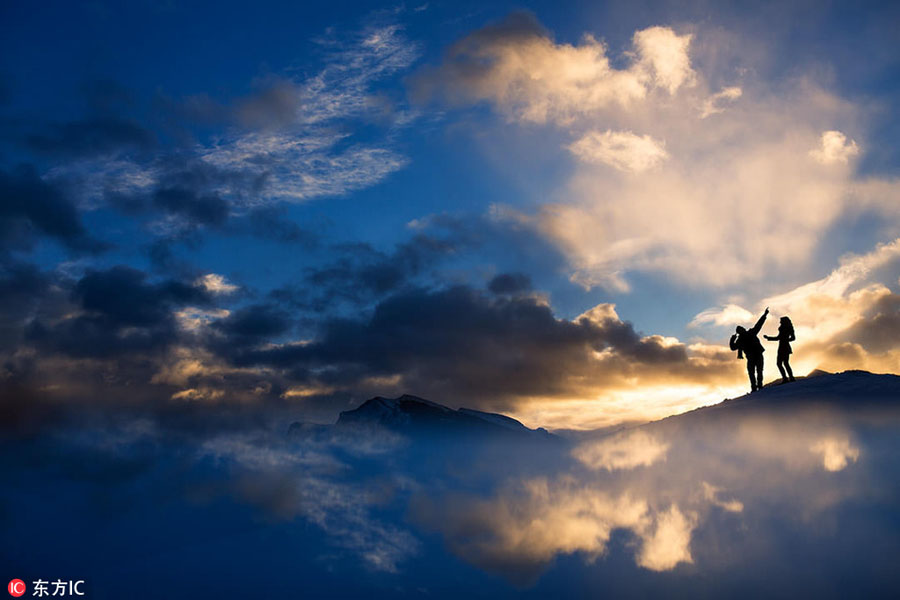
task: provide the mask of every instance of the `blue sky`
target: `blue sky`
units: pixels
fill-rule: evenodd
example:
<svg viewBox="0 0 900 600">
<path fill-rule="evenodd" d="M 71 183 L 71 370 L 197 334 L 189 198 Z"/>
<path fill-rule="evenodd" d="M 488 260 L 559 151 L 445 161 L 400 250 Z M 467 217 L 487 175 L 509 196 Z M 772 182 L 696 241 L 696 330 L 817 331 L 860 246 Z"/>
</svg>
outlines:
<svg viewBox="0 0 900 600">
<path fill-rule="evenodd" d="M 895 38 L 900 12 L 892 3 L 642 3 L 195 3 L 112 3 L 4 5 L 0 59 L 0 164 L 3 174 L 2 243 L 6 374 L 28 386 L 52 376 L 61 395 L 91 395 L 72 381 L 86 369 L 108 373 L 110 398 L 136 385 L 147 402 L 258 403 L 260 410 L 282 404 L 322 421 L 374 394 L 412 393 L 512 412 L 532 424 L 584 427 L 669 414 L 743 389 L 741 366 L 723 345 L 735 323 L 751 322 L 767 303 L 798 325 L 797 365 L 804 368 L 900 370 L 900 347 L 881 338 L 900 327 L 897 107 L 900 76 Z M 155 302 L 138 315 L 118 305 L 132 295 Z M 590 418 L 566 417 L 590 404 Z"/>
</svg>

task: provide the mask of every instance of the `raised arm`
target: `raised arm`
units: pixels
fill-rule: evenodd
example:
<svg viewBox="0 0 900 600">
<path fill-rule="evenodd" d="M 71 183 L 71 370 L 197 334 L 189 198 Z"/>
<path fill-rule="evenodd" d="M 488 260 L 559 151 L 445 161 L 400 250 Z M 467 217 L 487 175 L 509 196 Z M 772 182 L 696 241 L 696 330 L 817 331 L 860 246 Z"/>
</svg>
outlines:
<svg viewBox="0 0 900 600">
<path fill-rule="evenodd" d="M 768 306 L 762 315 L 751 330 L 752 334 L 758 334 L 766 319 L 769 312 Z"/>
</svg>

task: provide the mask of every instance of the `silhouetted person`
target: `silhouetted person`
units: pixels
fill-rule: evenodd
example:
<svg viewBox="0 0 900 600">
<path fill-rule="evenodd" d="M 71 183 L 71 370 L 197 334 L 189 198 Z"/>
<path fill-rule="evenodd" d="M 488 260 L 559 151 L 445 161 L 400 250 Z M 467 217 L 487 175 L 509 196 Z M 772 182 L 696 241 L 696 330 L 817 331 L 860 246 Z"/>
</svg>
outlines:
<svg viewBox="0 0 900 600">
<path fill-rule="evenodd" d="M 764 362 L 763 357 L 764 349 L 758 338 L 759 333 L 769 312 L 768 306 L 763 314 L 752 328 L 748 330 L 741 326 L 736 326 L 736 333 L 730 338 L 730 349 L 738 351 L 738 358 L 746 357 L 748 373 L 751 385 L 751 392 L 761 389 L 763 380 L 763 368 Z"/>
<path fill-rule="evenodd" d="M 789 363 L 790 355 L 793 352 L 789 343 L 796 340 L 793 324 L 788 316 L 781 317 L 777 336 L 770 336 L 764 335 L 765 339 L 771 341 L 779 341 L 777 353 L 777 365 L 782 377 L 782 383 L 795 380 Z"/>
</svg>

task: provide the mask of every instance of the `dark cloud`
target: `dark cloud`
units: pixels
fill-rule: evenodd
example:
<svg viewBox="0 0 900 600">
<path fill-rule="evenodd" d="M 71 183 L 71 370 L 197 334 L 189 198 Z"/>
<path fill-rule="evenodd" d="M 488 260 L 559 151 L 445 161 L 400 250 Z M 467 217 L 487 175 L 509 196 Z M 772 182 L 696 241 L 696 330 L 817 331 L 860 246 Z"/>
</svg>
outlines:
<svg viewBox="0 0 900 600">
<path fill-rule="evenodd" d="M 488 284 L 488 290 L 497 295 L 512 294 L 529 291 L 532 287 L 531 279 L 527 275 L 520 273 L 505 273 L 494 276 Z"/>
<path fill-rule="evenodd" d="M 213 194 L 202 195 L 188 188 L 166 188 L 156 190 L 152 197 L 153 204 L 170 214 L 182 216 L 190 222 L 195 224 L 217 226 L 223 224 L 228 217 L 229 207 L 227 202 L 217 195 Z"/>
<path fill-rule="evenodd" d="M 25 165 L 11 172 L 0 171 L 0 246 L 27 248 L 33 244 L 35 234 L 40 234 L 53 238 L 74 250 L 96 251 L 102 248 L 102 244 L 92 239 L 83 226 L 77 209 L 57 186 L 42 180 L 33 167 Z"/>
<path fill-rule="evenodd" d="M 407 240 L 399 243 L 389 252 L 381 251 L 366 243 L 344 244 L 332 247 L 332 253 L 339 257 L 326 265 L 307 268 L 302 284 L 285 286 L 272 293 L 273 298 L 296 307 L 321 312 L 339 313 L 344 303 L 354 309 L 372 305 L 387 295 L 423 284 L 433 274 L 437 278 L 435 270 L 444 261 L 482 247 L 491 237 L 499 237 L 480 220 L 461 217 L 438 216 Z"/>
<path fill-rule="evenodd" d="M 71 299 L 79 309 L 80 314 L 48 323 L 36 318 L 26 329 L 26 340 L 46 351 L 77 357 L 109 358 L 160 351 L 178 339 L 178 331 L 172 313 L 175 308 L 189 304 L 203 306 L 211 304 L 211 296 L 202 288 L 174 280 L 150 283 L 143 272 L 122 265 L 103 271 L 90 271 L 72 288 Z"/>
<path fill-rule="evenodd" d="M 0 351 L 4 351 L 14 349 L 20 341 L 23 326 L 35 310 L 36 306 L 51 284 L 49 278 L 36 267 L 30 264 L 9 262 L 0 262 L 0 330 Z"/>
<path fill-rule="evenodd" d="M 222 228 L 230 218 L 232 204 L 223 196 L 227 193 L 231 198 L 253 200 L 265 187 L 265 175 L 251 174 L 238 170 L 221 169 L 188 155 L 171 154 L 157 159 L 151 164 L 155 180 L 149 191 L 121 192 L 111 186 L 105 197 L 112 207 L 128 215 L 148 214 L 153 216 L 160 212 L 176 218 L 180 229 L 175 233 L 176 237 L 195 231 L 200 227 Z"/>
<path fill-rule="evenodd" d="M 234 115 L 237 121 L 246 127 L 254 129 L 268 129 L 282 127 L 296 122 L 298 113 L 301 109 L 300 99 L 301 91 L 297 84 L 291 81 L 275 77 L 269 77 L 258 84 L 259 90 L 256 94 L 239 100 L 234 107 Z"/>
<path fill-rule="evenodd" d="M 135 328 L 125 328 L 106 315 L 82 315 L 50 326 L 38 321 L 32 322 L 26 330 L 26 340 L 43 351 L 62 354 L 75 358 L 123 359 L 128 355 L 147 353 L 156 353 L 175 341 L 176 337 L 174 329 L 165 323 Z"/>
<path fill-rule="evenodd" d="M 267 76 L 256 82 L 254 93 L 229 101 L 220 101 L 207 94 L 196 94 L 178 98 L 173 98 L 158 92 L 152 102 L 153 106 L 166 128 L 180 134 L 186 138 L 191 137 L 189 130 L 199 125 L 205 126 L 228 125 L 257 130 L 268 130 L 282 128 L 296 123 L 301 106 L 300 98 L 301 90 L 294 81 L 274 76 Z"/>
<path fill-rule="evenodd" d="M 163 127 L 177 136 L 186 140 L 192 137 L 187 129 L 191 127 L 223 124 L 228 122 L 228 108 L 207 94 L 190 95 L 179 99 L 175 99 L 157 91 L 151 102 L 153 108 L 162 122 Z"/>
<path fill-rule="evenodd" d="M 837 336 L 836 342 L 854 343 L 858 344 L 868 352 L 879 353 L 886 352 L 900 347 L 900 294 L 890 294 L 879 299 L 865 315 L 849 328 Z"/>
<path fill-rule="evenodd" d="M 258 238 L 286 243 L 298 244 L 310 248 L 315 247 L 319 242 L 319 234 L 311 228 L 301 226 L 292 220 L 283 207 L 260 207 L 252 210 L 242 217 L 232 219 L 230 231 L 237 234 L 248 234 Z"/>
<path fill-rule="evenodd" d="M 549 37 L 547 32 L 531 12 L 517 11 L 512 13 L 500 22 L 487 26 L 472 33 L 453 44 L 447 51 L 441 66 L 437 68 L 424 68 L 411 79 L 411 91 L 413 98 L 420 102 L 427 102 L 438 96 L 451 101 L 461 100 L 459 96 L 470 85 L 482 83 L 490 77 L 495 66 L 490 52 L 484 50 L 492 48 L 500 48 Z"/>
<path fill-rule="evenodd" d="M 555 318 L 550 307 L 531 297 L 494 297 L 464 286 L 441 290 L 414 290 L 393 295 L 378 305 L 370 317 L 361 319 L 334 319 L 326 321 L 317 340 L 306 344 L 260 349 L 230 347 L 231 357 L 238 365 L 261 365 L 292 370 L 300 378 L 304 373 L 328 371 L 345 384 L 364 377 L 401 375 L 408 389 L 442 398 L 459 396 L 477 400 L 571 393 L 577 389 L 618 384 L 628 377 L 642 376 L 647 379 L 698 375 L 698 369 L 691 366 L 685 346 L 664 344 L 661 338 L 640 336 L 629 323 L 621 321 L 609 310 L 606 317 L 573 321 Z M 607 352 L 603 360 L 594 358 L 598 352 Z"/>
<path fill-rule="evenodd" d="M 211 296 L 201 287 L 187 284 L 178 281 L 170 280 L 155 284 L 151 284 L 146 281 L 146 274 L 138 270 L 124 266 L 119 266 L 103 271 L 90 271 L 74 286 L 73 297 L 79 302 L 84 310 L 111 318 L 116 324 L 140 326 L 158 323 L 168 316 L 172 307 L 187 304 L 207 305 L 211 303 Z"/>
<path fill-rule="evenodd" d="M 286 312 L 277 306 L 261 304 L 255 304 L 235 311 L 226 318 L 217 321 L 214 326 L 215 329 L 227 335 L 231 339 L 237 338 L 246 342 L 255 343 L 263 339 L 276 337 L 288 331 L 291 326 L 291 322 Z"/>
<path fill-rule="evenodd" d="M 37 153 L 57 157 L 89 158 L 116 154 L 123 151 L 148 151 L 154 148 L 156 143 L 155 136 L 149 131 L 136 122 L 126 118 L 110 116 L 96 116 L 49 126 L 46 132 L 28 135 L 25 139 L 26 146 Z"/>
</svg>

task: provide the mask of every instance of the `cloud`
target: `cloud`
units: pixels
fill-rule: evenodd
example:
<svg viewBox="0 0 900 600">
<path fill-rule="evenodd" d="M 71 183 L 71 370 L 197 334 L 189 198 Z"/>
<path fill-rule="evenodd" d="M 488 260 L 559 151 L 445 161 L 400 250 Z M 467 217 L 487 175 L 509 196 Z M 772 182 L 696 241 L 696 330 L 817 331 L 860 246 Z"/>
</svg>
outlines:
<svg viewBox="0 0 900 600">
<path fill-rule="evenodd" d="M 691 67 L 691 62 L 689 56 L 689 47 L 693 36 L 689 34 L 685 35 L 678 35 L 669 27 L 656 26 L 635 32 L 633 39 L 633 44 L 640 59 L 637 67 L 649 72 L 655 85 L 665 89 L 670 95 L 675 93 L 680 87 L 692 84 L 695 74 Z"/>
<path fill-rule="evenodd" d="M 13 247 L 32 247 L 36 233 L 54 239 L 70 249 L 78 251 L 98 251 L 104 246 L 91 237 L 86 230 L 76 207 L 59 187 L 42 180 L 32 166 L 22 166 L 11 172 L 0 171 L 0 221 L 0 248 Z"/>
<path fill-rule="evenodd" d="M 344 150 L 336 150 L 348 135 L 325 132 L 313 132 L 304 136 L 285 134 L 249 134 L 200 151 L 201 161 L 223 170 L 237 172 L 247 177 L 262 178 L 266 196 L 271 200 L 298 202 L 321 197 L 338 196 L 371 186 L 383 180 L 387 175 L 408 165 L 407 158 L 389 149 L 356 144 Z M 223 184 L 220 188 L 223 194 L 234 195 L 234 190 Z"/>
<path fill-rule="evenodd" d="M 689 563 L 693 562 L 690 550 L 691 534 L 697 523 L 696 518 L 682 513 L 677 506 L 673 505 L 667 510 L 656 515 L 655 527 L 651 534 L 646 536 L 638 558 L 638 564 L 650 570 L 657 571 L 671 570 L 680 563 L 684 562 Z"/>
<path fill-rule="evenodd" d="M 515 294 L 529 291 L 532 286 L 531 280 L 527 275 L 520 273 L 502 273 L 495 276 L 489 281 L 488 286 L 489 291 L 496 295 Z"/>
<path fill-rule="evenodd" d="M 830 130 L 822 133 L 820 147 L 810 151 L 809 154 L 817 161 L 824 165 L 839 164 L 846 164 L 850 158 L 859 154 L 859 147 L 853 139 L 849 140 L 841 131 Z"/>
<path fill-rule="evenodd" d="M 229 210 L 227 202 L 216 194 L 200 194 L 194 190 L 182 188 L 162 188 L 156 190 L 151 197 L 154 205 L 168 213 L 186 218 L 189 222 L 204 225 L 221 225 L 227 218 Z"/>
<path fill-rule="evenodd" d="M 712 504 L 730 512 L 738 513 L 743 511 L 744 507 L 743 503 L 738 500 L 723 500 L 718 496 L 723 489 L 712 485 L 705 481 L 701 482 L 704 498 Z"/>
<path fill-rule="evenodd" d="M 71 288 L 70 300 L 73 304 L 65 314 L 47 314 L 28 323 L 24 330 L 26 341 L 49 355 L 57 353 L 74 358 L 118 358 L 124 362 L 127 358 L 161 352 L 178 338 L 177 327 L 173 312 L 185 305 L 209 305 L 212 299 L 204 289 L 176 280 L 165 280 L 154 283 L 149 282 L 145 273 L 129 267 L 119 266 L 104 270 L 89 270 Z"/>
<path fill-rule="evenodd" d="M 373 114 L 372 87 L 378 82 L 410 67 L 418 57 L 418 47 L 407 40 L 398 24 L 374 24 L 351 36 L 350 45 L 321 38 L 320 43 L 329 53 L 324 67 L 315 75 L 300 81 L 279 80 L 264 91 L 262 95 L 239 104 L 238 113 L 245 122 L 267 121 L 277 114 L 277 127 L 230 136 L 197 152 L 203 161 L 219 168 L 265 178 L 265 198 L 295 202 L 326 196 L 341 195 L 376 184 L 393 172 L 407 166 L 408 159 L 390 148 L 361 142 L 351 143 L 349 134 L 338 131 L 334 124 L 369 117 Z M 399 115 L 395 123 L 399 125 L 403 120 Z"/>
<path fill-rule="evenodd" d="M 569 150 L 582 161 L 590 163 L 603 163 L 625 172 L 639 173 L 653 168 L 668 158 L 664 144 L 647 135 L 639 136 L 629 131 L 614 131 L 608 130 L 603 133 L 593 132 L 589 133 L 569 146 Z"/>
<path fill-rule="evenodd" d="M 52 125 L 47 133 L 29 134 L 24 141 L 27 147 L 41 154 L 55 156 L 85 158 L 111 156 L 130 151 L 145 152 L 153 150 L 156 145 L 155 136 L 139 124 L 129 119 L 110 115 L 106 116 L 93 116 L 88 118 Z"/>
<path fill-rule="evenodd" d="M 681 34 L 666 26 L 636 31 L 623 65 L 615 67 L 606 47 L 589 34 L 578 44 L 555 42 L 531 16 L 519 14 L 470 34 L 451 46 L 440 66 L 420 74 L 412 89 L 458 106 L 486 103 L 506 121 L 522 125 L 543 124 L 554 128 L 575 161 L 572 172 L 535 211 L 507 208 L 507 215 L 533 227 L 565 254 L 572 281 L 587 288 L 601 286 L 617 292 L 629 291 L 629 272 L 650 272 L 699 289 L 723 289 L 808 272 L 821 249 L 820 239 L 831 229 L 841 230 L 841 218 L 858 207 L 857 197 L 866 194 L 866 209 L 896 225 L 895 184 L 877 178 L 883 185 L 866 184 L 864 192 L 850 157 L 860 150 L 840 129 L 859 130 L 866 118 L 861 108 L 804 77 L 781 82 L 765 82 L 751 76 L 754 65 L 739 46 L 727 49 L 740 66 L 723 71 L 722 60 L 711 60 L 726 42 L 714 32 L 701 29 Z M 541 152 L 549 151 L 533 129 L 523 127 L 519 135 L 532 137 Z"/>
<path fill-rule="evenodd" d="M 688 325 L 694 327 L 706 324 L 714 324 L 720 326 L 730 326 L 737 323 L 750 322 L 754 320 L 754 314 L 747 310 L 735 304 L 729 304 L 720 308 L 713 308 L 707 309 L 697 314 Z"/>
<path fill-rule="evenodd" d="M 851 444 L 849 438 L 845 437 L 826 437 L 814 443 L 810 448 L 811 451 L 822 456 L 822 460 L 823 466 L 827 471 L 834 472 L 843 470 L 849 463 L 854 463 L 858 460 L 860 453 L 859 448 Z"/>
<path fill-rule="evenodd" d="M 258 91 L 227 105 L 202 96 L 179 101 L 158 99 L 168 119 L 187 121 L 184 135 L 192 139 L 180 148 L 153 148 L 147 143 L 138 144 L 139 132 L 108 126 L 109 136 L 85 141 L 85 136 L 73 136 L 92 147 L 72 148 L 71 161 L 52 166 L 46 176 L 75 191 L 82 205 L 93 208 L 107 203 L 133 214 L 157 209 L 169 218 L 156 224 L 156 229 L 167 234 L 200 226 L 221 227 L 229 217 L 282 202 L 304 202 L 317 198 L 344 195 L 376 184 L 409 163 L 409 159 L 394 148 L 395 133 L 410 125 L 415 116 L 401 102 L 375 101 L 379 88 L 412 65 L 420 53 L 416 45 L 409 41 L 399 25 L 375 19 L 372 24 L 339 42 L 329 38 L 318 38 L 324 60 L 320 69 L 307 77 L 271 76 L 257 82 Z M 194 142 L 191 131 L 197 121 L 227 127 L 210 139 Z M 144 153 L 128 153 L 130 147 L 139 147 Z M 364 128 L 369 132 L 364 137 L 353 133 Z"/>
<path fill-rule="evenodd" d="M 25 325 L 38 312 L 42 300 L 52 294 L 53 277 L 33 265 L 7 260 L 0 260 L 0 321 L 0 352 L 12 352 L 21 346 Z"/>
<path fill-rule="evenodd" d="M 197 452 L 198 458 L 213 457 L 230 468 L 234 489 L 228 490 L 276 517 L 287 520 L 302 517 L 326 533 L 330 542 L 338 547 L 350 550 L 370 568 L 376 571 L 397 574 L 401 564 L 420 552 L 421 543 L 409 531 L 393 522 L 379 519 L 375 515 L 386 491 L 390 492 L 392 482 L 377 481 L 373 484 L 364 478 L 350 477 L 352 467 L 335 458 L 340 453 L 373 454 L 371 444 L 343 438 L 335 440 L 334 447 L 313 437 L 296 437 L 289 441 L 240 432 L 236 434 L 219 435 L 204 442 Z M 390 440 L 385 447 L 394 450 L 397 446 L 397 440 Z"/>
<path fill-rule="evenodd" d="M 225 276 L 213 273 L 209 273 L 202 276 L 195 281 L 195 285 L 202 287 L 208 292 L 215 294 L 230 294 L 240 289 L 236 285 L 229 283 Z"/>
<path fill-rule="evenodd" d="M 572 455 L 586 466 L 592 469 L 605 469 L 609 471 L 624 469 L 631 469 L 642 466 L 649 466 L 660 460 L 664 460 L 668 449 L 668 444 L 660 442 L 642 430 L 637 430 L 594 441 L 581 444 L 573 450 Z"/>
<path fill-rule="evenodd" d="M 840 370 L 844 368 L 866 368 L 877 371 L 895 371 L 900 363 L 900 344 L 890 339 L 890 333 L 900 317 L 900 300 L 883 284 L 872 282 L 872 277 L 880 270 L 897 264 L 900 259 L 900 238 L 889 243 L 880 244 L 867 254 L 844 256 L 840 266 L 824 278 L 763 300 L 778 314 L 789 314 L 795 323 L 798 340 L 796 352 L 805 354 L 807 361 L 817 361 L 816 366 L 831 370 Z"/>
<path fill-rule="evenodd" d="M 212 323 L 212 327 L 229 337 L 227 343 L 239 341 L 245 343 L 276 337 L 288 331 L 291 326 L 291 322 L 286 312 L 280 306 L 268 304 L 254 304 L 233 311 L 227 316 Z"/>
<path fill-rule="evenodd" d="M 612 65 L 605 45 L 587 34 L 579 45 L 556 44 L 529 13 L 513 13 L 503 21 L 476 31 L 454 44 L 439 67 L 422 72 L 414 81 L 414 92 L 421 98 L 440 97 L 452 103 L 489 102 L 509 118 L 520 122 L 570 124 L 578 117 L 615 109 L 626 109 L 643 100 L 657 88 L 671 94 L 692 82 L 693 74 L 687 54 L 691 36 L 677 34 L 669 28 L 653 27 L 634 33 L 631 65 L 620 70 Z"/>
<path fill-rule="evenodd" d="M 644 390 L 655 385 L 688 398 L 693 397 L 678 386 L 729 380 L 739 371 L 731 356 L 695 356 L 678 339 L 642 334 L 618 317 L 612 305 L 602 304 L 572 320 L 557 318 L 544 299 L 531 295 L 494 295 L 463 286 L 442 289 L 413 289 L 393 294 L 378 303 L 370 314 L 325 320 L 315 335 L 301 343 L 288 343 L 259 346 L 259 339 L 231 339 L 217 348 L 223 357 L 238 366 L 290 370 L 299 383 L 354 390 L 377 378 L 398 381 L 397 386 L 445 403 L 516 410 L 539 398 L 546 405 L 572 398 L 592 398 L 592 413 L 606 413 L 606 418 L 625 420 L 645 418 L 652 402 L 619 402 L 612 395 L 615 390 Z M 221 320 L 212 326 L 222 328 L 228 320 Z"/>
<path fill-rule="evenodd" d="M 618 495 L 570 477 L 551 479 L 542 477 L 523 480 L 499 490 L 493 498 L 485 499 L 458 496 L 440 507 L 424 500 L 413 506 L 413 514 L 416 520 L 443 533 L 453 553 L 482 568 L 500 573 L 518 585 L 529 585 L 556 555 L 582 553 L 591 561 L 605 554 L 613 530 L 630 530 L 638 536 L 640 544 L 635 561 L 641 566 L 654 571 L 668 571 L 680 563 L 692 561 L 689 545 L 696 518 L 685 514 L 674 504 L 663 510 L 653 510 L 646 500 L 624 493 Z"/>
<path fill-rule="evenodd" d="M 302 285 L 287 285 L 272 291 L 271 296 L 276 300 L 298 308 L 320 312 L 338 313 L 345 304 L 355 309 L 372 305 L 389 294 L 413 287 L 444 261 L 466 250 L 471 250 L 482 245 L 483 233 L 470 230 L 471 224 L 453 219 L 437 219 L 434 223 L 422 224 L 408 240 L 396 243 L 390 252 L 381 251 L 366 243 L 340 244 L 331 247 L 332 261 L 306 269 Z"/>
<path fill-rule="evenodd" d="M 738 99 L 742 96 L 743 91 L 740 87 L 734 86 L 729 86 L 710 96 L 704 101 L 700 116 L 702 120 L 712 115 L 720 113 L 725 110 L 722 105 L 726 101 L 733 101 Z"/>
<path fill-rule="evenodd" d="M 794 324 L 797 340 L 793 345 L 792 361 L 795 371 L 802 373 L 818 368 L 830 371 L 850 369 L 866 369 L 878 372 L 893 372 L 900 367 L 900 296 L 878 280 L 883 273 L 895 270 L 900 262 L 900 238 L 891 242 L 877 245 L 872 251 L 861 255 L 845 255 L 840 261 L 840 265 L 826 276 L 782 293 L 759 299 L 753 305 L 755 313 L 733 304 L 701 311 L 690 324 L 696 328 L 704 325 L 731 326 L 750 323 L 767 305 L 774 317 L 788 315 Z"/>
<path fill-rule="evenodd" d="M 146 282 L 146 274 L 127 266 L 118 266 L 104 271 L 88 271 L 74 287 L 73 296 L 85 311 L 104 315 L 123 325 L 141 326 L 158 322 L 170 316 L 169 310 L 172 305 L 209 302 L 209 297 L 206 292 L 194 286 L 171 280 L 153 284 Z"/>
</svg>

